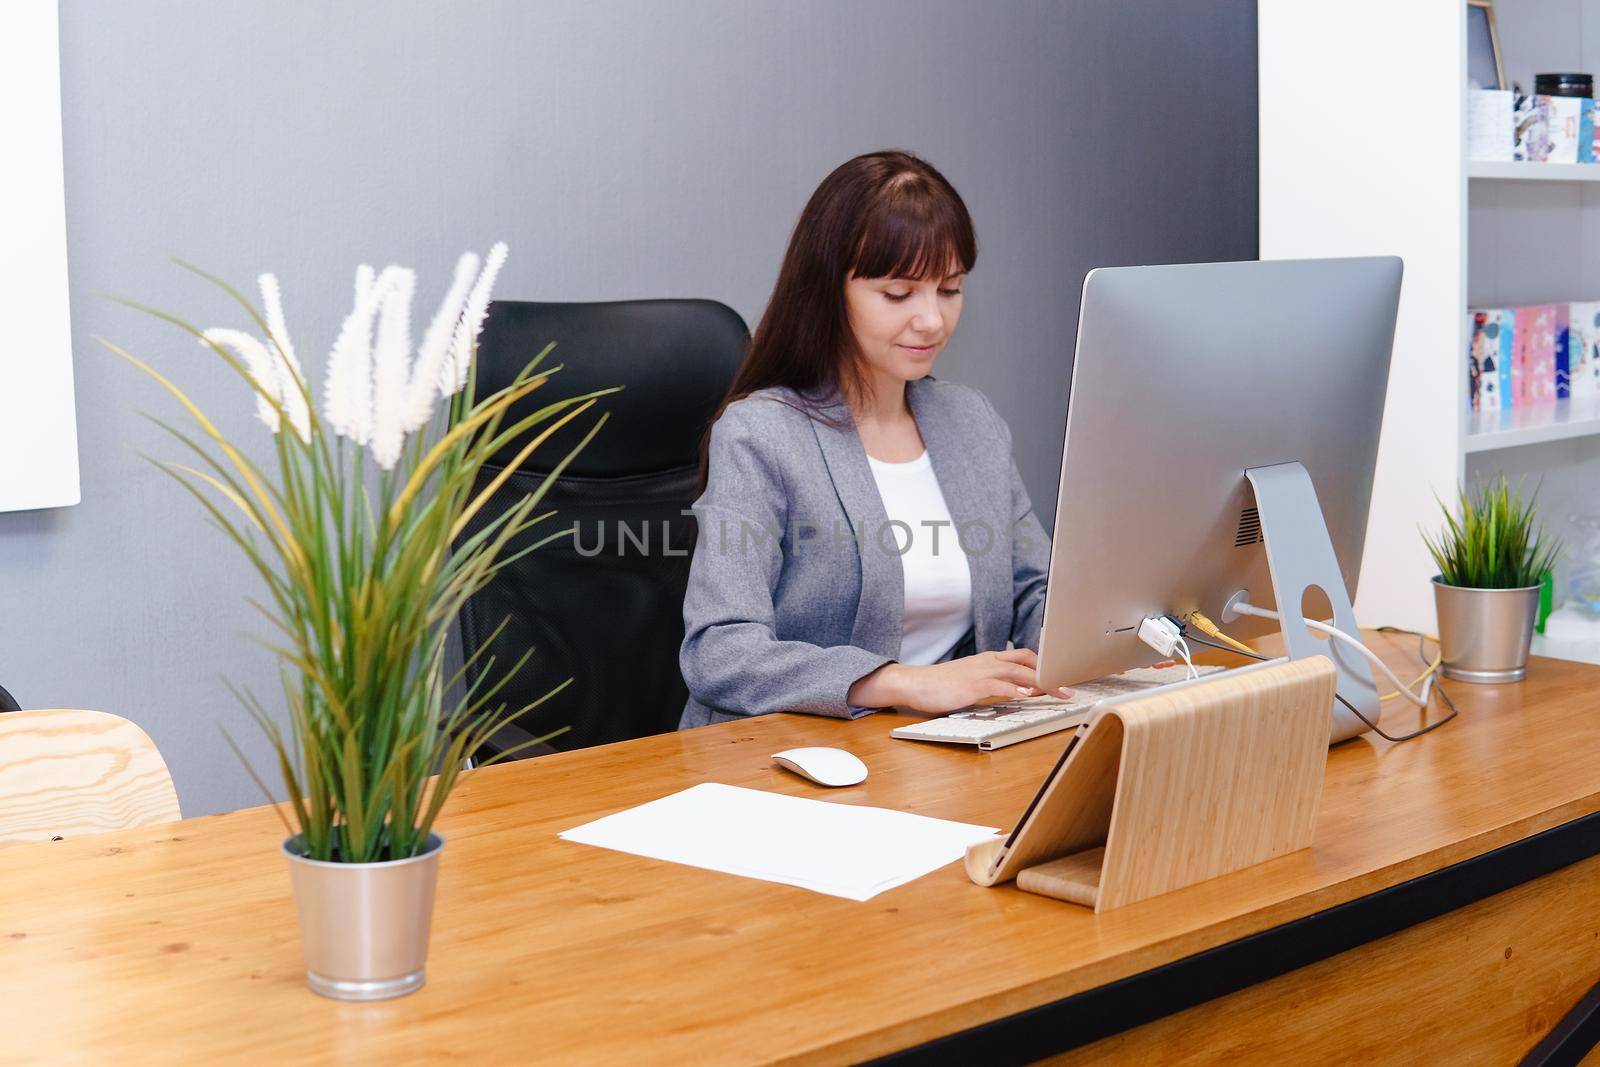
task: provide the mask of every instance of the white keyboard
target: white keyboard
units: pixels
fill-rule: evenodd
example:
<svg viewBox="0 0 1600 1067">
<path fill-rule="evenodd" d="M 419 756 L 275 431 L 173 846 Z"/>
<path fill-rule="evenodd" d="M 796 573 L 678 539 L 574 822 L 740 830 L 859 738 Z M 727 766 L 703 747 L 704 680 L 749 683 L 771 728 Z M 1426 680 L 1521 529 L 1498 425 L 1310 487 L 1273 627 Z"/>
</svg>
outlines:
<svg viewBox="0 0 1600 1067">
<path fill-rule="evenodd" d="M 892 738 L 974 745 L 980 750 L 988 751 L 1083 724 L 1102 699 L 1153 689 L 1187 679 L 1187 667 L 1173 666 L 1136 669 L 1072 687 L 1074 695 L 1069 701 L 1047 695 L 1004 702 L 989 706 L 972 708 L 892 730 Z M 1221 667 L 1199 667 L 1201 676 L 1219 671 Z"/>
</svg>

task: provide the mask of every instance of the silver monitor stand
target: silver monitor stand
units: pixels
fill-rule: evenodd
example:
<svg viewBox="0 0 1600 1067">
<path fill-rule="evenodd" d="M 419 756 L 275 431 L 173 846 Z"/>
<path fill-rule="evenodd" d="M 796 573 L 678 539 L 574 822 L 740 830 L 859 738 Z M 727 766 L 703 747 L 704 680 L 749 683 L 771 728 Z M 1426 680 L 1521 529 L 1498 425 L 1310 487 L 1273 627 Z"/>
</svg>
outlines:
<svg viewBox="0 0 1600 1067">
<path fill-rule="evenodd" d="M 1380 701 L 1368 661 L 1356 651 L 1339 642 L 1319 635 L 1305 626 L 1300 606 L 1308 589 L 1321 588 L 1333 610 L 1333 626 L 1355 636 L 1359 630 L 1310 475 L 1300 462 L 1293 462 L 1246 469 L 1245 473 L 1254 491 L 1286 655 L 1293 659 L 1322 655 L 1332 660 L 1338 671 L 1337 693 L 1371 722 L 1379 721 Z M 1348 709 L 1335 703 L 1330 740 L 1335 742 L 1355 736 L 1370 728 Z M 1234 611 L 1231 597 L 1218 621 L 1228 625 L 1243 618 Z"/>
</svg>

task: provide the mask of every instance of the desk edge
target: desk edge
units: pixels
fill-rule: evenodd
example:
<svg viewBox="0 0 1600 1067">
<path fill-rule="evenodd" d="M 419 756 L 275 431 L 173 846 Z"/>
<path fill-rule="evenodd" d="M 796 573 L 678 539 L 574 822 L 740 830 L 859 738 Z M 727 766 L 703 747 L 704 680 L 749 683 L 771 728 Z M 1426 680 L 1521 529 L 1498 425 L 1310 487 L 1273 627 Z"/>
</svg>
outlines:
<svg viewBox="0 0 1600 1067">
<path fill-rule="evenodd" d="M 1099 1040 L 1279 976 L 1448 913 L 1600 853 L 1600 812 L 1594 812 L 1466 859 L 1323 910 L 1231 941 L 1131 976 L 870 1061 L 882 1065 L 962 1065 L 974 1062 L 1025 1064 Z"/>
</svg>

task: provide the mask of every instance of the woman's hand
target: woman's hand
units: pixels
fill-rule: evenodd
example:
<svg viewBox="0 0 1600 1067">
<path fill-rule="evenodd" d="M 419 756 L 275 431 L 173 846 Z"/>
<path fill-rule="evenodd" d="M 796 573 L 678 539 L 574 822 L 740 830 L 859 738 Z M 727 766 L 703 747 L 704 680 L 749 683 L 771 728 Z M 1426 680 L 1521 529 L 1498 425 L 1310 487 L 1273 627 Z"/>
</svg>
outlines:
<svg viewBox="0 0 1600 1067">
<path fill-rule="evenodd" d="M 943 713 L 973 705 L 1042 695 L 1043 691 L 1035 687 L 1037 656 L 1031 649 L 1023 648 L 987 653 L 920 667 L 891 662 L 855 682 L 847 697 L 850 704 L 860 707 L 900 706 L 927 713 Z M 1058 689 L 1056 696 L 1070 697 L 1071 691 Z"/>
</svg>

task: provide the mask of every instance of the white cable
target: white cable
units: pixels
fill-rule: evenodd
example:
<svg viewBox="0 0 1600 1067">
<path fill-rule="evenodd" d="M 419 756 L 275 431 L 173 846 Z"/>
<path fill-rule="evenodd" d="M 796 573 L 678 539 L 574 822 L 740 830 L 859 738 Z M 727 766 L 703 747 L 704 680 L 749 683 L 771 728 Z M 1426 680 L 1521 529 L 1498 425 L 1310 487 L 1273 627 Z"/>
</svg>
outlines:
<svg viewBox="0 0 1600 1067">
<path fill-rule="evenodd" d="M 1302 620 L 1307 627 L 1343 641 L 1358 650 L 1375 665 L 1390 682 L 1398 693 L 1419 708 L 1427 709 L 1434 677 L 1430 676 L 1424 683 L 1421 697 L 1414 694 L 1376 653 L 1367 648 L 1361 640 L 1337 628 L 1313 619 L 1306 618 Z M 1281 621 L 1277 612 L 1257 607 L 1246 602 L 1237 602 L 1232 605 L 1233 610 L 1240 614 L 1257 616 Z"/>
<path fill-rule="evenodd" d="M 1180 638 L 1176 644 L 1175 648 L 1181 656 L 1187 668 L 1187 680 L 1197 680 L 1200 676 L 1192 661 L 1190 650 L 1186 640 Z"/>
</svg>

